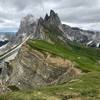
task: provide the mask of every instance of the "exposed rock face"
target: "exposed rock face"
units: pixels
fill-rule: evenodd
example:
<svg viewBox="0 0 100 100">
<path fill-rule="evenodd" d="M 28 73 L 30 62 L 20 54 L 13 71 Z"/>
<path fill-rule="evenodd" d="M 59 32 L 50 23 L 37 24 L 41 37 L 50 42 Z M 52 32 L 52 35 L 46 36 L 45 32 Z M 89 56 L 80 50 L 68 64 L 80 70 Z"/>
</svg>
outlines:
<svg viewBox="0 0 100 100">
<path fill-rule="evenodd" d="M 2 94 L 6 93 L 11 92 L 11 90 L 5 86 L 1 85 L 0 86 L 0 94 Z"/>
<path fill-rule="evenodd" d="M 33 38 L 41 39 L 45 40 L 49 40 L 50 38 L 49 34 L 46 34 L 46 32 L 48 32 L 51 27 L 55 27 L 57 31 L 58 30 L 59 30 L 60 25 L 61 27 L 61 22 L 57 14 L 52 10 L 50 11 L 50 15 L 46 14 L 45 18 L 44 19 L 40 17 L 38 21 L 38 22 L 35 34 L 33 34 Z"/>
<path fill-rule="evenodd" d="M 63 27 L 64 36 L 70 40 L 73 41 L 75 41 L 83 43 L 87 43 L 89 40 L 87 36 L 87 34 L 84 34 L 88 32 L 84 31 L 83 31 L 79 29 L 75 29 L 70 27 L 71 26 L 63 25 L 62 29 Z M 88 35 L 94 35 L 92 33 L 88 33 Z M 90 38 L 90 37 L 89 36 L 89 38 Z"/>
<path fill-rule="evenodd" d="M 50 35 L 46 34 L 46 32 L 50 31 L 50 28 L 55 28 L 56 31 L 60 31 L 58 32 L 62 34 L 59 36 L 58 35 L 58 33 L 55 37 L 60 38 L 58 39 L 65 41 L 66 43 L 66 40 L 69 40 L 78 42 L 83 43 L 89 46 L 94 47 L 100 47 L 100 32 L 87 31 L 77 28 L 73 28 L 67 25 L 63 25 L 60 20 L 60 19 L 56 13 L 52 10 L 50 11 L 50 15 L 46 14 L 46 15 L 44 19 L 42 18 L 41 18 L 37 20 L 35 20 L 35 18 L 31 15 L 29 15 L 23 18 L 23 21 L 22 19 L 21 24 L 19 30 L 17 34 L 25 34 L 25 33 L 29 35 L 29 34 L 33 34 L 33 37 L 31 38 L 34 38 L 46 40 L 50 39 Z M 36 27 L 36 30 L 33 28 Z M 37 25 L 36 23 L 37 21 Z"/>
<path fill-rule="evenodd" d="M 73 28 L 69 26 L 65 25 L 63 25 L 63 28 L 64 36 L 69 39 L 69 40 L 78 42 L 83 43 L 89 46 L 94 47 L 92 46 L 96 47 L 100 47 L 100 32 L 87 31 L 77 28 Z"/>
<path fill-rule="evenodd" d="M 8 81 L 9 77 L 10 76 L 12 72 L 12 68 L 10 67 L 8 63 L 3 62 L 1 63 L 0 64 L 0 84 L 4 84 Z"/>
<path fill-rule="evenodd" d="M 72 62 L 68 60 L 66 60 L 57 56 L 55 56 L 46 52 L 44 53 L 41 52 L 35 49 L 31 49 L 26 43 L 21 49 L 18 55 L 15 60 L 10 63 L 10 66 L 13 66 L 13 70 L 11 75 L 10 76 L 8 80 L 8 83 L 11 85 L 15 85 L 21 89 L 35 87 L 44 86 L 54 84 L 59 84 L 65 82 L 67 82 L 72 79 L 79 75 L 80 75 L 81 71 L 78 69 L 74 68 L 74 66 Z"/>
<path fill-rule="evenodd" d="M 18 29 L 17 35 L 19 35 L 23 33 L 25 33 L 29 35 L 30 34 L 33 32 L 34 32 L 34 26 L 36 26 L 36 20 L 34 16 L 32 15 L 27 15 L 26 17 L 22 18 L 19 30 Z"/>
<path fill-rule="evenodd" d="M 33 34 L 33 37 L 30 37 L 36 39 L 40 39 L 47 40 L 51 38 L 47 35 L 49 34 L 45 34 L 46 32 L 44 31 L 48 31 L 48 27 L 49 29 L 52 25 L 52 27 L 56 27 L 58 31 L 60 26 L 61 26 L 61 22 L 60 19 L 56 13 L 52 10 L 50 11 L 50 15 L 46 14 L 45 18 L 44 19 L 40 17 L 38 20 L 35 19 L 33 15 L 28 15 L 22 19 L 19 30 L 18 29 L 17 36 L 20 38 L 27 36 L 31 34 Z"/>
<path fill-rule="evenodd" d="M 52 10 L 50 11 L 50 15 L 49 17 L 47 13 L 44 19 L 44 24 L 48 26 L 53 25 L 57 26 L 61 25 L 61 23 L 60 19 L 56 13 Z"/>
<path fill-rule="evenodd" d="M 38 21 L 38 22 L 37 26 L 36 31 L 33 35 L 34 40 L 36 38 L 37 39 L 41 39 L 45 40 L 49 38 L 46 34 L 45 36 L 45 30 L 44 32 L 45 29 L 43 23 L 44 25 L 44 21 L 43 18 L 40 18 Z"/>
<path fill-rule="evenodd" d="M 16 35 L 17 35 L 16 39 L 17 38 L 16 40 L 20 42 L 22 42 L 25 38 L 31 34 L 35 33 L 37 25 L 38 20 L 32 15 L 27 15 L 27 16 L 22 18 L 19 29 Z"/>
</svg>

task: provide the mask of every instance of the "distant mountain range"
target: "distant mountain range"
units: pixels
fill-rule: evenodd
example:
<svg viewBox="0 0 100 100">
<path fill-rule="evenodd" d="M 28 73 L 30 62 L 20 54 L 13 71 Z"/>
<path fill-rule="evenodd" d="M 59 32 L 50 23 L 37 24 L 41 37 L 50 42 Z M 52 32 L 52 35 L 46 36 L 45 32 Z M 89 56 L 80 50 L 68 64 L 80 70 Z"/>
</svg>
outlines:
<svg viewBox="0 0 100 100">
<path fill-rule="evenodd" d="M 9 42 L 10 41 L 6 40 L 4 41 L 0 41 L 0 47 L 1 47 Z"/>
<path fill-rule="evenodd" d="M 1 30 L 0 34 L 16 34 L 16 32 L 2 32 Z"/>
<path fill-rule="evenodd" d="M 0 55 L 4 53 L 10 49 L 12 48 L 10 47 L 14 47 L 12 46 L 17 45 L 17 41 L 16 43 L 17 39 L 16 34 L 15 32 L 0 32 Z"/>
</svg>

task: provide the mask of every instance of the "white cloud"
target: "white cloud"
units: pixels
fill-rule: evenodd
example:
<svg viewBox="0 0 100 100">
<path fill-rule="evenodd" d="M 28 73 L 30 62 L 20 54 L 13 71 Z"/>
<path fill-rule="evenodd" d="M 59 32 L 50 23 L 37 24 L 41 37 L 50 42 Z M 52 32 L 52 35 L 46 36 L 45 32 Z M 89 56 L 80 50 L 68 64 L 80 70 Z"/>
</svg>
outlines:
<svg viewBox="0 0 100 100">
<path fill-rule="evenodd" d="M 34 16 L 38 17 L 43 16 L 47 13 L 49 13 L 50 9 L 54 9 L 59 15 L 62 21 L 66 23 L 70 23 L 70 25 L 77 26 L 87 29 L 91 29 L 100 30 L 99 28 L 100 24 L 100 0 L 58 0 L 60 1 L 56 0 L 0 0 L 0 30 L 3 29 L 8 29 L 9 27 L 13 29 L 17 29 L 19 25 L 21 18 L 22 17 L 28 14 L 32 13 Z"/>
</svg>

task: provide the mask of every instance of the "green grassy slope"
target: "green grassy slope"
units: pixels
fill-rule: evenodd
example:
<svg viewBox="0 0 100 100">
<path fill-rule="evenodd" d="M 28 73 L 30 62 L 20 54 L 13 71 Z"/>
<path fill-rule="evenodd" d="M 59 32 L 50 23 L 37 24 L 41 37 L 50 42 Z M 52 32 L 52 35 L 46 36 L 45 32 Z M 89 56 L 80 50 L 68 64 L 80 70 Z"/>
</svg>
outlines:
<svg viewBox="0 0 100 100">
<path fill-rule="evenodd" d="M 95 49 L 82 46 L 78 44 L 75 44 L 71 42 L 69 42 L 65 45 L 60 43 L 52 43 L 41 40 L 33 40 L 28 43 L 32 48 L 34 48 L 38 49 L 42 51 L 46 51 L 51 53 L 62 57 L 66 59 L 69 59 L 70 60 L 76 64 L 76 67 L 79 67 L 81 70 L 86 71 L 100 71 L 100 51 L 99 49 Z"/>
<path fill-rule="evenodd" d="M 11 93 L 0 95 L 0 100 L 100 100 L 100 73 L 98 72 L 90 72 L 84 75 L 79 77 L 78 79 L 70 81 L 71 82 L 60 85 L 53 86 L 43 87 L 38 89 L 28 90 L 20 91 L 16 91 Z"/>
<path fill-rule="evenodd" d="M 34 48 L 41 51 L 42 52 L 48 52 L 58 56 L 62 57 L 66 59 L 68 59 L 75 63 L 76 63 L 76 67 L 78 67 L 82 70 L 88 72 L 88 73 L 82 75 L 76 79 L 75 80 L 71 80 L 70 82 L 59 85 L 49 86 L 40 88 L 32 89 L 33 90 L 16 91 L 9 93 L 0 95 L 0 100 L 100 100 L 100 55 L 100 51 L 99 49 L 95 49 L 82 46 L 76 43 L 68 42 L 66 45 L 62 43 L 59 43 L 59 40 L 56 44 L 52 42 L 48 42 L 41 40 L 30 40 L 28 43 L 33 50 Z"/>
</svg>

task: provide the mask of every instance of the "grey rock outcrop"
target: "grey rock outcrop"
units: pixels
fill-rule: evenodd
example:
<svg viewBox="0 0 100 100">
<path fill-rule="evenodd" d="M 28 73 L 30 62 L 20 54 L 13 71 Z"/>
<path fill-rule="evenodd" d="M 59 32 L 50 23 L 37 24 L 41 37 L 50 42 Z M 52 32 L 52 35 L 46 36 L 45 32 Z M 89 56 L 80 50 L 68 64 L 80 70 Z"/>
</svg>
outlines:
<svg viewBox="0 0 100 100">
<path fill-rule="evenodd" d="M 42 52 L 35 49 L 32 49 L 28 46 L 30 45 L 25 44 L 21 49 L 18 55 L 15 60 L 13 60 L 10 64 L 13 68 L 13 70 L 11 74 L 7 83 L 10 85 L 14 85 L 21 89 L 36 87 L 45 86 L 55 84 L 60 84 L 64 82 L 67 82 L 79 75 L 80 75 L 81 71 L 79 69 L 75 68 L 74 67 L 73 63 L 71 61 L 63 59 L 63 58 L 57 56 L 53 56 L 53 55 L 47 52 L 43 53 Z"/>
<path fill-rule="evenodd" d="M 18 32 L 17 33 L 17 34 L 20 38 L 23 35 L 28 36 L 26 35 L 33 34 L 33 37 L 31 38 L 38 39 L 48 40 L 50 39 L 51 32 L 51 31 L 57 36 L 54 36 L 54 38 L 56 37 L 56 39 L 59 39 L 63 41 L 68 42 L 65 40 L 75 41 L 80 43 L 84 43 L 86 45 L 93 47 L 100 47 L 100 32 L 88 31 L 77 28 L 74 28 L 67 25 L 61 23 L 60 19 L 57 13 L 55 13 L 53 10 L 50 11 L 50 15 L 46 14 L 47 15 L 43 18 L 40 17 L 37 21 L 33 16 L 34 15 L 29 15 L 25 17 L 22 19 L 20 27 Z M 56 33 L 59 32 L 60 34 L 60 35 Z M 50 34 L 48 34 L 46 33 L 50 33 Z"/>
<path fill-rule="evenodd" d="M 61 23 L 60 19 L 57 14 L 58 13 L 55 13 L 52 9 L 50 12 L 50 17 L 47 13 L 44 19 L 44 24 L 48 26 L 49 27 L 51 25 L 57 26 L 61 25 Z"/>
<path fill-rule="evenodd" d="M 32 15 L 27 15 L 27 16 L 22 18 L 19 29 L 17 33 L 17 35 L 25 34 L 28 35 L 34 32 L 34 26 L 36 26 L 36 21 L 37 21 L 35 17 Z"/>
</svg>

